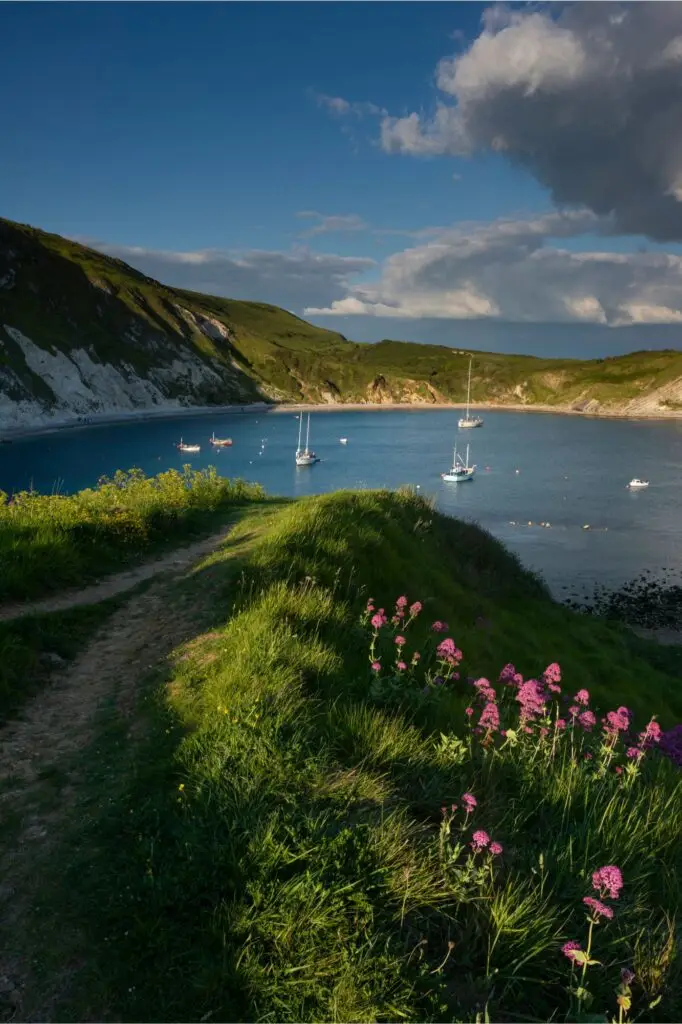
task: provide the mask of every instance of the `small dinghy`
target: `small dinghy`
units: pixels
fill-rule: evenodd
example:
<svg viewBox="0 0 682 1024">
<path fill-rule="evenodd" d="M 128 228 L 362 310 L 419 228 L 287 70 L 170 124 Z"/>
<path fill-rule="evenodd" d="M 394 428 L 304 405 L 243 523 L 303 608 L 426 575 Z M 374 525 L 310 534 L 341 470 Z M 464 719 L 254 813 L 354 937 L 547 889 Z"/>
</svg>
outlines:
<svg viewBox="0 0 682 1024">
<path fill-rule="evenodd" d="M 637 478 L 633 478 L 627 486 L 631 489 L 636 490 L 648 488 L 649 485 L 649 481 L 644 481 Z"/>
</svg>

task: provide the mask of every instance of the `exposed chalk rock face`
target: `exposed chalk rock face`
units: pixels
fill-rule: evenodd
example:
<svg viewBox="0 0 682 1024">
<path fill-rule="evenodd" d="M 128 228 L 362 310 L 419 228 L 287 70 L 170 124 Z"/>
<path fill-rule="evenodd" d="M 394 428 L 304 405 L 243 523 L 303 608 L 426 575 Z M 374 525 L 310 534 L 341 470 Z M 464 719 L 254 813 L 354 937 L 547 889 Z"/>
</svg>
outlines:
<svg viewBox="0 0 682 1024">
<path fill-rule="evenodd" d="M 40 427 L 65 422 L 83 415 L 123 413 L 156 409 L 175 410 L 197 402 L 205 388 L 218 389 L 224 381 L 220 372 L 198 358 L 188 349 L 177 348 L 176 356 L 165 365 L 151 366 L 142 378 L 125 359 L 118 366 L 98 361 L 84 348 L 75 348 L 67 353 L 57 349 L 50 350 L 39 346 L 18 328 L 5 324 L 4 332 L 19 347 L 28 371 L 45 385 L 40 396 L 31 393 L 30 380 L 27 384 L 16 371 L 6 367 L 0 371 L 0 429 Z"/>
</svg>

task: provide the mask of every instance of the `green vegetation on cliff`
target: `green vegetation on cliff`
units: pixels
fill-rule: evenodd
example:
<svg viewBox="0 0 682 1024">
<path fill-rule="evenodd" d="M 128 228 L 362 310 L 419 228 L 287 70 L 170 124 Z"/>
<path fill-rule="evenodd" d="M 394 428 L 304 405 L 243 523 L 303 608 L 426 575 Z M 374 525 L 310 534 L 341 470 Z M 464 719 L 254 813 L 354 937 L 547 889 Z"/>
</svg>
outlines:
<svg viewBox="0 0 682 1024">
<path fill-rule="evenodd" d="M 624 741 L 605 732 L 600 716 L 624 703 L 635 715 L 628 742 L 636 747 L 653 711 L 668 728 L 682 713 L 678 676 L 626 630 L 573 612 L 551 601 L 543 585 L 487 534 L 471 525 L 443 517 L 412 493 L 344 492 L 287 503 L 249 506 L 224 545 L 164 594 L 165 619 L 192 628 L 176 640 L 172 656 L 139 677 L 133 711 L 107 713 L 69 777 L 88 780 L 67 828 L 41 876 L 37 911 L 23 923 L 24 953 L 32 949 L 34 994 L 44 988 L 55 1019 L 306 1021 L 435 1021 L 620 1019 L 616 1002 L 621 968 L 633 970 L 632 1007 L 620 1020 L 679 1021 L 682 998 L 675 918 L 680 909 L 682 790 L 678 771 L 645 742 L 640 756 L 626 757 Z M 496 682 L 510 660 L 526 679 L 541 679 L 549 662 L 560 662 L 563 692 L 598 717 L 573 725 L 569 704 L 556 697 L 567 728 L 536 710 L 519 729 L 517 686 Z M 489 678 L 505 735 L 478 724 L 483 708 L 470 679 Z M 412 623 L 370 626 L 367 600 L 391 614 L 400 595 L 408 595 Z M 572 940 L 587 948 L 592 941 L 585 981 L 561 947 Z M 584 898 L 599 897 L 606 909 L 591 928 Z M 594 887 L 593 872 L 612 864 L 611 884 Z M 557 684 L 558 668 L 551 666 L 539 688 Z M 448 620 L 448 632 L 434 633 L 433 620 Z"/>
<path fill-rule="evenodd" d="M 385 340 L 375 345 L 353 343 L 335 332 L 316 327 L 277 307 L 198 294 L 159 284 L 120 261 L 56 235 L 0 219 L 0 292 L 3 314 L 0 324 L 0 387 L 15 401 L 31 395 L 48 406 L 56 400 L 49 380 L 27 365 L 16 330 L 47 352 L 72 353 L 85 350 L 93 361 L 151 381 L 166 398 L 180 398 L 187 403 L 225 403 L 260 399 L 319 402 L 462 402 L 466 396 L 468 352 L 445 347 Z M 682 352 L 665 351 L 586 361 L 545 359 L 480 352 L 474 353 L 472 400 L 504 404 L 547 405 L 587 411 L 662 412 L 682 408 Z M 187 360 L 195 360 L 193 375 L 187 368 Z"/>
</svg>

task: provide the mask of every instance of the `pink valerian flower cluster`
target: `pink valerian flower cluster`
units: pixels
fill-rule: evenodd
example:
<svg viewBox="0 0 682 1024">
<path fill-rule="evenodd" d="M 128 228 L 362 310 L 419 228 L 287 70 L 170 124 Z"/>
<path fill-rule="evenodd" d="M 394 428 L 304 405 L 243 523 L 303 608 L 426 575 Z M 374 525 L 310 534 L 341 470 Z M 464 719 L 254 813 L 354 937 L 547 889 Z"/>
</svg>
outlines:
<svg viewBox="0 0 682 1024">
<path fill-rule="evenodd" d="M 509 663 L 504 666 L 499 675 L 499 681 L 503 683 L 512 683 L 516 675 L 516 669 L 514 665 Z"/>
<path fill-rule="evenodd" d="M 620 707 L 615 711 L 609 711 L 602 720 L 606 742 L 610 745 L 614 744 L 618 738 L 620 732 L 626 732 L 630 726 L 630 710 L 624 707 Z"/>
<path fill-rule="evenodd" d="M 607 865 L 595 871 L 592 875 L 592 887 L 599 892 L 600 896 L 612 899 L 618 899 L 623 886 L 623 882 L 621 870 L 615 865 Z"/>
<path fill-rule="evenodd" d="M 582 948 L 580 943 L 574 940 L 568 940 L 562 947 L 562 953 L 572 962 L 574 962 L 576 953 L 582 952 Z"/>
<path fill-rule="evenodd" d="M 580 689 L 574 696 L 574 700 L 576 703 L 585 707 L 589 704 L 590 697 L 589 692 L 585 689 Z"/>
<path fill-rule="evenodd" d="M 499 710 L 495 702 L 489 701 L 484 707 L 479 720 L 478 727 L 487 732 L 496 732 L 499 728 L 500 722 Z"/>
<path fill-rule="evenodd" d="M 543 715 L 545 711 L 545 698 L 540 685 L 536 680 L 528 680 L 519 687 L 515 698 L 520 706 L 520 720 L 523 725 L 539 716 Z"/>
<path fill-rule="evenodd" d="M 614 915 L 613 909 L 602 901 L 606 899 L 618 899 L 623 885 L 622 871 L 615 865 L 607 865 L 592 872 L 592 886 L 599 894 L 601 899 L 589 896 L 583 897 L 583 903 L 592 911 L 594 922 L 599 922 L 601 918 L 608 920 L 612 919 Z"/>
<path fill-rule="evenodd" d="M 448 623 L 438 620 L 433 623 L 431 628 L 433 632 L 440 633 L 447 633 L 449 630 Z"/>
<path fill-rule="evenodd" d="M 474 852 L 481 852 L 490 844 L 490 837 L 488 833 L 483 830 L 476 830 L 472 836 L 471 846 Z"/>
<path fill-rule="evenodd" d="M 557 662 L 548 665 L 543 674 L 543 680 L 548 690 L 552 693 L 561 693 L 561 688 L 559 684 L 561 680 L 561 669 Z"/>
<path fill-rule="evenodd" d="M 591 909 L 597 920 L 601 917 L 608 919 L 612 919 L 614 915 L 613 909 L 594 897 L 583 897 L 583 903 Z"/>
<path fill-rule="evenodd" d="M 658 722 L 653 717 L 646 727 L 644 731 L 639 734 L 639 746 L 643 749 L 650 747 L 660 742 L 662 734 L 661 728 Z"/>
<path fill-rule="evenodd" d="M 614 909 L 604 902 L 605 899 L 618 899 L 623 885 L 622 873 L 616 865 L 607 865 L 594 871 L 592 875 L 592 885 L 601 898 L 590 896 L 584 896 L 582 902 L 591 911 L 587 949 L 583 950 L 581 944 L 574 940 L 570 940 L 561 947 L 561 952 L 574 964 L 583 963 L 583 976 L 586 969 L 591 960 L 593 925 L 598 924 L 603 920 L 607 921 L 614 918 Z M 622 983 L 627 984 L 635 978 L 633 974 L 626 983 L 624 978 Z"/>
<path fill-rule="evenodd" d="M 383 608 L 377 611 L 372 617 L 370 621 L 373 628 L 377 631 L 381 629 L 386 624 L 388 620 Z"/>
<path fill-rule="evenodd" d="M 474 689 L 477 691 L 477 696 L 482 700 L 488 702 L 496 702 L 496 693 L 488 679 L 483 677 L 473 682 Z"/>
<path fill-rule="evenodd" d="M 502 844 L 496 841 L 491 841 L 489 834 L 484 830 L 476 830 L 472 835 L 472 839 L 470 844 L 473 852 L 477 854 L 486 850 L 493 856 L 498 856 L 502 854 L 503 850 Z"/>
<path fill-rule="evenodd" d="M 471 814 L 477 805 L 477 801 L 473 794 L 467 792 L 462 795 L 462 803 L 464 807 L 467 814 Z"/>
<path fill-rule="evenodd" d="M 577 720 L 586 732 L 591 732 L 596 723 L 596 715 L 590 710 L 586 710 L 577 715 Z"/>
<path fill-rule="evenodd" d="M 462 652 L 456 646 L 454 641 L 450 638 L 446 638 L 437 645 L 437 654 L 441 660 L 446 661 L 451 664 L 459 663 L 462 659 Z"/>
</svg>

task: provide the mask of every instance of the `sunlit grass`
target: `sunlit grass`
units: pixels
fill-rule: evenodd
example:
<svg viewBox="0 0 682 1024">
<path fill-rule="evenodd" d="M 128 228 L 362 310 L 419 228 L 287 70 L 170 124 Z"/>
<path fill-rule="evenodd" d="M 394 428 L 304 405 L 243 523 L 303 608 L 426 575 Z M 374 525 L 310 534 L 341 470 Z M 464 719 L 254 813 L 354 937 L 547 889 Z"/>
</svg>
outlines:
<svg viewBox="0 0 682 1024">
<path fill-rule="evenodd" d="M 682 709 L 682 698 L 672 680 L 645 660 L 646 644 L 630 651 L 623 633 L 559 607 L 499 544 L 472 527 L 443 518 L 411 494 L 367 492 L 310 498 L 239 525 L 251 545 L 235 566 L 228 549 L 209 560 L 213 585 L 224 567 L 232 588 L 211 631 L 175 652 L 156 727 L 115 805 L 77 837 L 80 853 L 71 850 L 67 879 L 72 882 L 69 910 L 88 939 L 88 962 L 78 991 L 63 1012 L 74 1016 L 103 998 L 123 1020 L 235 1019 L 264 1021 L 429 1020 L 571 1020 L 570 965 L 560 948 L 569 938 L 585 942 L 585 907 L 592 871 L 605 864 L 619 864 L 625 883 L 614 921 L 595 929 L 593 952 L 602 965 L 589 970 L 594 1012 L 614 1014 L 620 966 L 633 968 L 635 1009 L 647 1020 L 678 1020 L 682 1005 L 674 921 L 680 902 L 682 795 L 678 774 L 668 762 L 651 756 L 632 785 L 620 786 L 616 775 L 598 780 L 563 756 L 552 760 L 523 744 L 496 749 L 469 744 L 463 722 L 466 696 L 458 686 L 437 701 L 373 698 L 368 663 L 369 634 L 357 615 L 369 596 L 407 594 L 424 602 L 423 625 L 415 622 L 414 643 L 426 644 L 431 617 L 446 618 L 464 654 L 461 673 L 496 677 L 511 655 L 525 675 L 539 674 L 551 659 L 561 662 L 566 690 L 587 687 L 602 709 L 625 701 L 643 715 L 656 710 L 673 721 Z M 486 830 L 505 850 L 482 872 L 464 867 L 473 828 Z M 479 806 L 466 824 L 460 811 L 445 835 L 441 808 L 460 803 L 463 792 L 475 793 Z M 181 586 L 184 597 L 203 588 L 201 570 Z"/>
<path fill-rule="evenodd" d="M 102 479 L 98 486 L 69 495 L 22 492 L 9 497 L 0 493 L 0 599 L 36 597 L 67 586 L 86 582 L 140 558 L 172 541 L 197 534 L 217 524 L 217 517 L 236 506 L 265 496 L 260 485 L 219 477 L 215 470 L 195 471 L 186 466 L 184 471 L 171 470 L 149 478 L 140 471 L 119 472 L 110 480 Z"/>
</svg>

